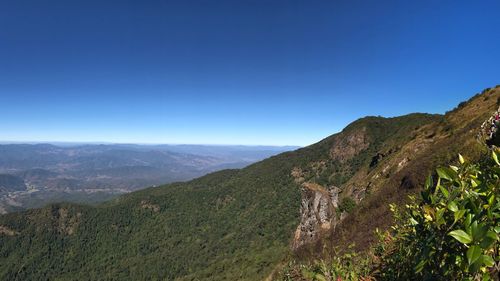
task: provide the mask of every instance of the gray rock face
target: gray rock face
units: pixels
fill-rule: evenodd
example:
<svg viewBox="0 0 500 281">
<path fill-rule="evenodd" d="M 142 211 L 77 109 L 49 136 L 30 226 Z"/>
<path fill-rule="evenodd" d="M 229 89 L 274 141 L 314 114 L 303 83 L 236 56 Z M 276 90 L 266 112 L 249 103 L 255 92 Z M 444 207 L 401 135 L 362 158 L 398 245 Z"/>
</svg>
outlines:
<svg viewBox="0 0 500 281">
<path fill-rule="evenodd" d="M 296 250 L 302 246 L 317 241 L 322 233 L 331 229 L 336 223 L 336 209 L 338 205 L 338 194 L 340 190 L 339 188 L 333 186 L 327 189 L 317 184 L 311 183 L 302 183 L 302 189 L 301 212 L 301 220 L 296 230 L 292 245 L 292 249 Z"/>
<path fill-rule="evenodd" d="M 338 209 L 339 199 L 340 188 L 339 188 L 335 186 L 332 186 L 328 188 L 328 189 L 330 196 L 331 201 L 333 206 Z"/>
</svg>

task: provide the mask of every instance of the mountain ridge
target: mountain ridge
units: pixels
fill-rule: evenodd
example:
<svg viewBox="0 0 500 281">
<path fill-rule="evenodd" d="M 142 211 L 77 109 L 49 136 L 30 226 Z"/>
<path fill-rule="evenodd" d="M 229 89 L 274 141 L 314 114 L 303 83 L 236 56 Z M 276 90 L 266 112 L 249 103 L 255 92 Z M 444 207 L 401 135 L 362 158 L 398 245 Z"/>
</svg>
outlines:
<svg viewBox="0 0 500 281">
<path fill-rule="evenodd" d="M 483 152 L 474 137 L 480 124 L 497 106 L 496 100 L 500 95 L 500 91 L 496 88 L 484 92 L 446 115 L 414 114 L 390 118 L 366 117 L 353 122 L 340 132 L 307 147 L 277 155 L 239 170 L 226 170 L 213 173 L 186 183 L 176 183 L 139 191 L 122 196 L 96 207 L 70 204 L 57 204 L 34 210 L 0 216 L 0 226 L 16 235 L 0 235 L 0 276 L 9 280 L 24 279 L 35 276 L 64 280 L 81 279 L 104 279 L 137 280 L 160 278 L 170 280 L 256 280 L 271 277 L 281 262 L 292 257 L 305 258 L 326 254 L 323 250 L 355 243 L 359 252 L 367 248 L 373 240 L 372 232 L 377 226 L 386 227 L 391 219 L 385 204 L 393 202 L 403 203 L 407 195 L 418 191 L 421 182 L 435 164 L 446 164 L 459 151 L 471 158 L 477 157 Z M 302 243 L 301 239 L 312 233 L 315 238 Z M 290 249 L 291 245 L 298 245 L 294 254 Z M 42 259 L 43 263 L 33 262 Z"/>
</svg>

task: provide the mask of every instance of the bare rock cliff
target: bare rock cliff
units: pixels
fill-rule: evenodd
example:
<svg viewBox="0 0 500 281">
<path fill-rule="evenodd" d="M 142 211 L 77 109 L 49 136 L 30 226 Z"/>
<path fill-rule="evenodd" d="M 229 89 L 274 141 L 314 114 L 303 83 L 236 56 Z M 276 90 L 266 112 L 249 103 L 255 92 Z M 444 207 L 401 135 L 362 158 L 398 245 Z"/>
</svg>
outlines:
<svg viewBox="0 0 500 281">
<path fill-rule="evenodd" d="M 316 241 L 320 238 L 322 233 L 330 230 L 337 223 L 336 218 L 336 209 L 338 206 L 338 198 L 339 188 L 333 186 L 328 188 L 325 188 L 320 185 L 312 183 L 302 183 L 302 189 L 301 212 L 301 220 L 295 232 L 292 248 L 295 250 L 302 246 Z"/>
</svg>

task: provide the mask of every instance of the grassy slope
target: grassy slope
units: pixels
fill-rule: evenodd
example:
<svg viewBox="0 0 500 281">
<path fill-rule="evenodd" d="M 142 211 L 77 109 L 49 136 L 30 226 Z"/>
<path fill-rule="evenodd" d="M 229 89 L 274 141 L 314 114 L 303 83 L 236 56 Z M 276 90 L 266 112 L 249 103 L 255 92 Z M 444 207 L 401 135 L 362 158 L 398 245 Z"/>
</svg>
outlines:
<svg viewBox="0 0 500 281">
<path fill-rule="evenodd" d="M 0 280 L 50 279 L 55 280 L 117 279 L 124 280 L 166 279 L 191 280 L 256 280 L 264 278 L 286 254 L 293 231 L 298 222 L 300 199 L 300 190 L 290 175 L 292 169 L 297 166 L 304 170 L 308 180 L 328 184 L 345 184 L 347 194 L 351 194 L 350 183 L 362 170 L 364 174 L 372 156 L 378 151 L 395 147 L 402 147 L 413 139 L 425 124 L 440 124 L 441 116 L 416 114 L 388 119 L 372 117 L 361 119 L 347 127 L 344 131 L 309 147 L 293 152 L 284 153 L 240 170 L 228 170 L 211 174 L 186 183 L 179 183 L 135 192 L 98 207 L 90 207 L 71 204 L 59 204 L 25 212 L 0 216 L 0 225 L 18 232 L 15 236 L 0 235 Z M 370 144 L 366 149 L 346 161 L 340 162 L 330 155 L 331 148 L 340 143 L 349 135 L 364 128 Z M 388 196 L 387 200 L 395 200 L 382 190 L 369 196 L 351 217 L 351 222 L 362 224 L 362 219 L 369 220 L 370 203 L 385 199 L 377 196 Z M 327 163 L 319 169 L 314 168 L 318 162 Z"/>
<path fill-rule="evenodd" d="M 389 203 L 404 204 L 407 200 L 409 195 L 419 193 L 426 177 L 434 172 L 435 167 L 456 161 L 458 153 L 472 160 L 476 161 L 487 152 L 485 146 L 476 140 L 476 135 L 482 122 L 488 118 L 498 108 L 497 101 L 500 97 L 500 87 L 490 90 L 484 91 L 482 95 L 476 95 L 467 102 L 447 113 L 441 121 L 423 127 L 415 131 L 411 141 L 407 143 L 400 149 L 402 155 L 395 155 L 393 161 L 388 159 L 381 163 L 378 168 L 363 174 L 354 176 L 347 185 L 353 186 L 360 183 L 372 181 L 372 191 L 342 223 L 337 227 L 337 231 L 330 234 L 325 240 L 327 248 L 340 247 L 350 244 L 354 244 L 356 249 L 362 251 L 367 249 L 376 239 L 373 231 L 377 228 L 384 229 L 392 223 L 392 216 L 388 207 Z M 394 169 L 381 180 L 373 180 L 374 174 L 381 174 L 380 170 L 388 166 L 396 166 L 405 156 L 411 159 L 405 167 L 399 170 Z M 411 184 L 406 186 L 403 184 L 405 176 Z M 324 243 L 315 247 L 324 247 Z"/>
</svg>

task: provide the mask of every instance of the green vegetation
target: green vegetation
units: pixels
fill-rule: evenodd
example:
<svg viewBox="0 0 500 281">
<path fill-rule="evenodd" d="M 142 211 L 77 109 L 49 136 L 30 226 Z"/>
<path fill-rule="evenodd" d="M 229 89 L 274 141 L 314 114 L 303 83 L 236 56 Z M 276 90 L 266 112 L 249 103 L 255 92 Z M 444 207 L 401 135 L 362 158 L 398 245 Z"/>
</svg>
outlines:
<svg viewBox="0 0 500 281">
<path fill-rule="evenodd" d="M 372 265 L 368 259 L 360 257 L 355 252 L 351 251 L 343 254 L 339 253 L 329 261 L 320 260 L 309 264 L 299 264 L 293 261 L 288 263 L 280 272 L 277 279 L 285 281 L 301 280 L 326 281 L 335 281 L 340 279 L 344 281 L 354 281 L 371 280 L 364 277 L 369 276 Z"/>
<path fill-rule="evenodd" d="M 291 175 L 293 168 L 301 167 L 315 179 L 310 164 L 322 161 L 330 163 L 335 162 L 343 181 L 349 179 L 362 163 L 369 165 L 372 152 L 378 149 L 370 146 L 389 142 L 391 138 L 401 138 L 414 128 L 435 120 L 433 115 L 416 114 L 389 119 L 374 117 L 361 119 L 342 132 L 309 147 L 281 154 L 243 169 L 222 171 L 185 183 L 179 183 L 143 190 L 119 197 L 111 202 L 95 207 L 66 204 L 56 204 L 40 209 L 0 216 L 0 225 L 16 231 L 14 236 L 0 235 L 0 280 L 48 279 L 67 280 L 107 279 L 136 280 L 158 279 L 163 280 L 256 280 L 265 278 L 288 253 L 293 232 L 299 221 L 300 201 L 300 188 Z M 331 159 L 330 149 L 358 129 L 366 130 L 366 137 L 370 144 L 366 151 L 362 151 L 344 163 Z M 345 204 L 346 210 L 352 208 L 353 204 L 346 198 Z"/>
<path fill-rule="evenodd" d="M 500 245 L 499 241 L 500 225 L 500 165 L 498 161 L 497 154 L 493 151 L 493 158 L 495 162 L 481 167 L 477 164 L 466 163 L 460 155 L 460 165 L 437 169 L 437 183 L 433 185 L 433 179 L 429 177 L 422 193 L 421 198 L 418 202 L 414 199 L 405 209 L 404 213 L 400 215 L 393 205 L 397 223 L 389 234 L 391 242 L 383 246 L 382 265 L 380 272 L 381 279 L 393 280 L 490 280 L 499 271 L 493 267 L 500 263 Z"/>
<path fill-rule="evenodd" d="M 461 155 L 459 159 L 460 165 L 437 169 L 437 182 L 433 184 L 433 178 L 429 176 L 419 199 L 413 196 L 401 214 L 395 205 L 390 204 L 396 220 L 391 229 L 380 235 L 380 242 L 368 253 L 361 257 L 351 252 L 335 255 L 333 259 L 328 261 L 321 260 L 308 264 L 297 264 L 292 262 L 283 269 L 277 278 L 283 280 L 338 280 L 398 280 L 498 280 L 500 273 L 500 165 L 498 153 L 493 152 L 492 160 L 477 164 L 468 163 Z"/>
<path fill-rule="evenodd" d="M 348 126 L 339 134 L 327 138 L 314 145 L 314 147 L 307 148 L 308 157 L 304 157 L 299 166 L 306 173 L 305 180 L 315 182 L 324 186 L 331 185 L 339 186 L 347 182 L 353 175 L 369 165 L 373 156 L 380 151 L 389 151 L 411 140 L 417 129 L 426 124 L 442 120 L 442 115 L 418 114 L 417 113 L 393 118 L 371 117 L 361 118 Z M 364 147 L 362 146 L 367 145 L 365 149 L 361 149 L 352 158 L 342 159 L 332 158 L 332 153 L 331 149 L 334 147 L 340 148 L 337 154 L 342 154 L 346 149 L 360 147 Z M 359 144 L 351 139 L 357 137 L 363 140 Z M 317 167 L 313 166 L 319 163 L 323 163 Z"/>
<path fill-rule="evenodd" d="M 356 203 L 351 197 L 344 197 L 339 205 L 339 206 L 338 210 L 342 213 L 343 212 L 351 213 L 350 212 L 355 209 Z"/>
<path fill-rule="evenodd" d="M 61 280 L 97 280 L 101 279 L 138 280 L 158 279 L 163 280 L 181 279 L 226 280 L 253 280 L 265 277 L 276 262 L 283 258 L 298 215 L 298 206 L 289 202 L 299 202 L 299 188 L 290 188 L 294 183 L 287 177 L 280 177 L 281 169 L 269 170 L 265 163 L 242 171 L 229 170 L 212 174 L 185 184 L 181 183 L 137 192 L 119 198 L 107 204 L 95 208 L 65 204 L 57 204 L 42 209 L 7 215 L 0 218 L 0 225 L 13 229 L 20 234 L 12 236 L 0 235 L 0 280 L 56 279 Z M 270 171 L 267 175 L 262 170 Z"/>
</svg>

